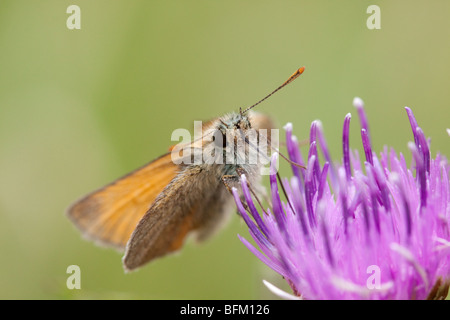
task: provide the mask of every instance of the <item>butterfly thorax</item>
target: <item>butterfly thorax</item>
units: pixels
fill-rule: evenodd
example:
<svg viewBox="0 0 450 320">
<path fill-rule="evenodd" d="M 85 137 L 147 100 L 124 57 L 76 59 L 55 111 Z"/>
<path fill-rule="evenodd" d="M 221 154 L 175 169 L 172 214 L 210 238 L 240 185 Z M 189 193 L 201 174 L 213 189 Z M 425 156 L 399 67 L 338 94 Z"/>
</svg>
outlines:
<svg viewBox="0 0 450 320">
<path fill-rule="evenodd" d="M 252 156 L 257 156 L 258 133 L 253 128 L 250 118 L 247 114 L 235 113 L 231 113 L 218 119 L 216 123 L 211 128 L 213 136 L 209 144 L 206 148 L 206 153 L 216 152 L 221 161 L 217 161 L 214 166 L 218 176 L 229 175 L 238 175 L 238 168 L 252 176 L 257 172 L 260 166 L 260 161 Z"/>
</svg>

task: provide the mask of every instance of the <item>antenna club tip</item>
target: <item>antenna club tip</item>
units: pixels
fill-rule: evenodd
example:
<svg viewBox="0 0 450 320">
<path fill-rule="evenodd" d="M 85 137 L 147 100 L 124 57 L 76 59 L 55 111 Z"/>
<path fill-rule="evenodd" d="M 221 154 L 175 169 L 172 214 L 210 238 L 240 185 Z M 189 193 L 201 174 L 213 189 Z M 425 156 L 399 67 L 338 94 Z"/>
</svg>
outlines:
<svg viewBox="0 0 450 320">
<path fill-rule="evenodd" d="M 285 86 L 293 81 L 297 78 L 304 72 L 305 68 L 304 66 L 300 68 L 293 74 L 280 86 L 262 99 L 256 103 L 242 111 L 242 109 L 240 109 L 240 113 L 241 115 L 245 113 L 254 107 L 267 99 L 272 95 L 281 89 Z"/>
</svg>

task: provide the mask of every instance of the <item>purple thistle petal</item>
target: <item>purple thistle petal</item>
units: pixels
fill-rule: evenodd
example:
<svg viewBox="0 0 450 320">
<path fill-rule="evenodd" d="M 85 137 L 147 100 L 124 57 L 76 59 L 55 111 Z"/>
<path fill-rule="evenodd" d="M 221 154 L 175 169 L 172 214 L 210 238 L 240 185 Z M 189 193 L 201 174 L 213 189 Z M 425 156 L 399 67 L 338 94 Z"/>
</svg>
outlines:
<svg viewBox="0 0 450 320">
<path fill-rule="evenodd" d="M 320 181 L 318 189 L 318 194 L 317 201 L 318 201 L 322 198 L 327 180 L 327 179 L 329 164 L 327 161 L 324 165 L 323 169 L 321 174 Z"/>
<path fill-rule="evenodd" d="M 243 206 L 239 196 L 236 188 L 233 187 L 232 190 L 232 194 L 235 200 L 236 204 L 238 210 L 241 215 L 246 215 L 246 212 L 244 206 Z"/>
<path fill-rule="evenodd" d="M 293 295 L 286 292 L 280 289 L 269 282 L 265 280 L 263 280 L 264 285 L 273 293 L 279 297 L 286 300 L 302 300 L 300 294 L 296 295 Z"/>
<path fill-rule="evenodd" d="M 344 122 L 343 135 L 343 161 L 347 179 L 350 180 L 351 178 L 351 173 L 349 143 L 349 129 L 351 117 L 351 113 L 348 113 L 345 118 Z"/>
<path fill-rule="evenodd" d="M 359 189 L 358 188 L 355 192 L 355 194 L 351 200 L 350 204 L 348 207 L 348 216 L 353 216 L 351 217 L 355 218 L 355 212 L 361 201 L 360 198 L 361 190 Z"/>
<path fill-rule="evenodd" d="M 304 162 L 301 156 L 300 151 L 298 147 L 297 142 L 295 138 L 292 134 L 292 129 L 293 127 L 291 123 L 289 123 L 284 126 L 284 128 L 286 132 L 286 143 L 288 154 L 290 160 L 303 166 L 304 166 Z M 295 176 L 302 181 L 304 181 L 304 177 L 303 170 L 294 165 L 291 165 L 292 170 Z"/>
<path fill-rule="evenodd" d="M 305 213 L 304 206 L 302 203 L 302 198 L 295 196 L 293 198 L 292 196 L 294 206 L 296 210 L 298 220 L 302 229 L 304 235 L 308 236 L 309 230 L 308 232 L 308 227 L 305 220 Z M 294 175 L 291 180 L 291 184 L 293 191 L 296 195 L 301 193 L 298 179 Z"/>
<path fill-rule="evenodd" d="M 326 255 L 329 263 L 333 268 L 335 265 L 335 263 L 333 255 L 330 244 L 330 242 L 328 234 L 328 230 L 324 221 L 322 221 L 321 225 L 321 229 L 323 240 L 324 238 L 324 243 L 326 250 Z"/>
<path fill-rule="evenodd" d="M 308 157 L 310 160 L 311 156 L 315 156 L 316 161 L 314 163 L 314 168 L 313 173 L 316 179 L 316 181 L 319 181 L 320 177 L 320 167 L 317 149 L 317 121 L 313 121 L 310 128 L 310 147 Z"/>
<path fill-rule="evenodd" d="M 267 228 L 261 218 L 258 211 L 255 206 L 249 189 L 247 184 L 247 180 L 245 175 L 241 175 L 241 184 L 244 196 L 247 204 L 255 221 L 260 229 L 266 237 L 268 236 L 268 232 Z"/>
<path fill-rule="evenodd" d="M 374 161 L 373 171 L 375 180 L 381 194 L 381 203 L 385 208 L 386 212 L 389 212 L 391 207 L 391 203 L 389 195 L 389 191 L 387 185 L 386 179 L 386 175 L 384 170 L 377 158 L 375 158 Z"/>
<path fill-rule="evenodd" d="M 312 186 L 312 193 L 315 193 L 317 189 L 317 184 L 316 182 L 320 180 L 320 166 L 318 160 L 317 150 L 316 145 L 316 141 L 313 141 L 310 146 L 308 157 L 308 166 L 307 173 L 309 168 L 310 170 L 311 168 L 310 174 L 314 177 L 311 177 L 309 181 L 311 182 Z M 314 159 L 314 162 L 309 160 Z"/>
<path fill-rule="evenodd" d="M 429 173 L 430 169 L 430 153 L 428 143 L 426 138 L 421 128 L 417 126 L 416 131 L 416 133 L 419 144 L 418 146 L 420 150 L 422 153 L 424 160 L 424 164 L 426 172 Z"/>
<path fill-rule="evenodd" d="M 367 138 L 370 145 L 370 139 L 369 128 L 367 118 L 364 107 L 364 103 L 362 99 L 358 97 L 355 97 L 353 101 L 353 104 L 354 106 L 357 110 L 359 116 L 361 128 L 365 130 L 367 134 Z"/>
<path fill-rule="evenodd" d="M 366 230 L 367 235 L 370 229 L 370 222 L 369 213 L 366 201 L 366 199 L 363 195 L 362 197 L 362 203 L 363 211 L 364 221 L 366 229 Z"/>
<path fill-rule="evenodd" d="M 274 213 L 278 223 L 282 226 L 285 226 L 285 216 L 283 208 L 279 194 L 277 180 L 277 171 L 276 164 L 278 160 L 278 154 L 274 153 L 271 158 L 270 175 L 270 180 L 272 200 L 272 204 Z"/>
<path fill-rule="evenodd" d="M 381 231 L 380 222 L 379 211 L 377 201 L 373 193 L 371 196 L 372 207 L 372 211 L 373 217 L 377 232 L 380 233 Z"/>
<path fill-rule="evenodd" d="M 233 191 L 238 208 L 249 228 L 249 232 L 261 252 L 241 238 L 242 242 L 261 260 L 285 278 L 295 295 L 301 295 L 307 299 L 426 299 L 435 284 L 450 284 L 450 166 L 445 157 L 437 154 L 435 158 L 431 157 L 430 144 L 417 124 L 411 109 L 406 109 L 416 142 L 408 144 L 415 166 L 408 166 L 402 154 L 385 147 L 378 157 L 372 150 L 366 117 L 361 100 L 354 99 L 361 121 L 361 136 L 367 160 L 362 164 L 357 154 L 350 151 L 349 138 L 350 113 L 345 117 L 343 131 L 343 155 L 341 163 L 331 163 L 320 122 L 315 120 L 311 125 L 307 169 L 302 169 L 290 179 L 279 179 L 275 169 L 276 154 L 272 157 L 270 183 L 272 205 L 261 217 L 256 210 L 244 176 L 242 188 L 250 214 L 246 213 L 235 190 Z M 294 161 L 298 147 L 292 133 L 292 126 L 285 126 L 289 157 Z M 280 201 L 278 183 L 283 183 L 289 202 Z M 326 163 L 321 169 L 318 159 L 317 143 L 321 145 Z M 381 277 L 378 286 L 371 289 L 369 280 L 378 273 Z M 336 173 L 335 181 L 333 177 L 334 168 Z M 379 270 L 370 275 L 371 270 Z M 330 171 L 330 182 L 327 177 Z"/>
<path fill-rule="evenodd" d="M 309 134 L 310 140 L 310 144 L 316 141 L 316 131 L 317 125 L 316 121 L 314 121 L 311 123 L 310 130 L 310 136 Z"/>
<path fill-rule="evenodd" d="M 345 172 L 343 168 L 339 168 L 338 174 L 339 182 L 339 196 L 342 218 L 342 219 L 344 223 L 344 234 L 347 235 L 349 214 L 347 202 L 347 192 L 348 192 L 345 175 Z"/>
<path fill-rule="evenodd" d="M 367 175 L 369 179 L 370 196 L 372 207 L 372 213 L 375 225 L 378 232 L 379 234 L 380 232 L 380 222 L 378 204 L 377 196 L 378 194 L 378 190 L 379 190 L 375 179 L 373 167 L 369 165 L 366 165 Z"/>
<path fill-rule="evenodd" d="M 404 187 L 397 174 L 393 173 L 391 176 L 391 178 L 397 186 L 398 190 L 399 189 L 402 202 L 397 205 L 402 208 L 400 209 L 401 213 L 403 213 L 405 221 L 407 236 L 409 237 L 411 236 L 412 228 L 411 212 L 409 203 L 405 192 Z"/>
<path fill-rule="evenodd" d="M 372 148 L 371 150 L 370 140 L 368 136 L 368 131 L 367 133 L 366 129 L 361 129 L 361 134 L 363 146 L 365 152 L 366 160 L 372 165 L 373 165 Z"/>
<path fill-rule="evenodd" d="M 315 226 L 316 223 L 313 208 L 312 202 L 315 191 L 314 179 L 313 174 L 314 169 L 313 169 L 315 161 L 315 156 L 311 156 L 309 159 L 308 164 L 306 175 L 305 184 L 305 200 L 310 226 Z"/>
<path fill-rule="evenodd" d="M 261 232 L 260 230 L 255 223 L 251 220 L 241 202 L 238 192 L 236 188 L 232 188 L 232 192 L 239 211 L 245 222 L 249 228 L 251 233 L 262 243 L 267 246 L 270 246 L 269 242 Z"/>
<path fill-rule="evenodd" d="M 289 277 L 289 275 L 285 273 L 284 269 L 276 264 L 274 262 L 272 259 L 269 259 L 265 256 L 251 244 L 244 238 L 239 235 L 238 236 L 239 238 L 248 249 L 259 259 L 269 267 L 278 273 L 284 276 L 285 277 Z"/>
<path fill-rule="evenodd" d="M 330 174 L 330 178 L 333 185 L 336 185 L 337 179 L 337 173 L 334 166 L 331 164 L 333 164 L 329 151 L 325 138 L 322 123 L 318 120 L 316 120 L 317 130 L 317 135 L 320 145 L 322 152 L 324 155 L 325 161 L 329 164 Z"/>
<path fill-rule="evenodd" d="M 332 163 L 332 161 L 327 144 L 324 136 L 322 123 L 318 120 L 315 121 L 316 125 L 316 131 L 318 139 L 319 142 L 325 159 L 328 163 Z"/>
<path fill-rule="evenodd" d="M 418 138 L 417 139 L 416 129 L 418 126 L 417 122 L 412 111 L 409 107 L 405 107 L 405 109 L 407 113 L 410 123 L 413 132 L 414 138 L 414 140 L 417 146 L 419 145 Z"/>
<path fill-rule="evenodd" d="M 417 146 L 411 143 L 412 144 L 408 144 L 409 149 L 410 149 L 414 159 L 416 163 L 416 170 L 417 178 L 419 182 L 420 190 L 420 198 L 421 208 L 426 207 L 427 195 L 426 174 L 425 170 L 424 159 L 420 153 Z"/>
</svg>

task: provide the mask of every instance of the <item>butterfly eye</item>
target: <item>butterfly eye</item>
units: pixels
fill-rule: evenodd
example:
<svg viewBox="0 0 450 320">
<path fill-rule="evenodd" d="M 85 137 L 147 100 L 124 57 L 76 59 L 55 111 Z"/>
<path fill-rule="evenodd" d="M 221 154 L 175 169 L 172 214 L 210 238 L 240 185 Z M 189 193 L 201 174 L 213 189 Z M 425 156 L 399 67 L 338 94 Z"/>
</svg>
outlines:
<svg viewBox="0 0 450 320">
<path fill-rule="evenodd" d="M 222 131 L 218 130 L 214 133 L 213 138 L 213 140 L 216 147 L 226 148 L 227 144 L 227 141 L 226 136 Z"/>
</svg>

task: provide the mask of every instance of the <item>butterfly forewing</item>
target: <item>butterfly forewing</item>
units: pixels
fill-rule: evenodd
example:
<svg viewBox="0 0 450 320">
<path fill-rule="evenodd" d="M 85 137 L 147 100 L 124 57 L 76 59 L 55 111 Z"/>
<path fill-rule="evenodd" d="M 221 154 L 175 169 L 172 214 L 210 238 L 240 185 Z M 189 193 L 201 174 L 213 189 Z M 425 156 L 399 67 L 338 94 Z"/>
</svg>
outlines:
<svg viewBox="0 0 450 320">
<path fill-rule="evenodd" d="M 68 211 L 68 216 L 87 238 L 92 239 L 101 244 L 118 248 L 124 248 L 136 226 L 156 198 L 162 191 L 175 177 L 179 171 L 179 167 L 173 163 L 170 153 L 155 160 L 143 167 L 88 195 L 70 207 Z"/>
</svg>

